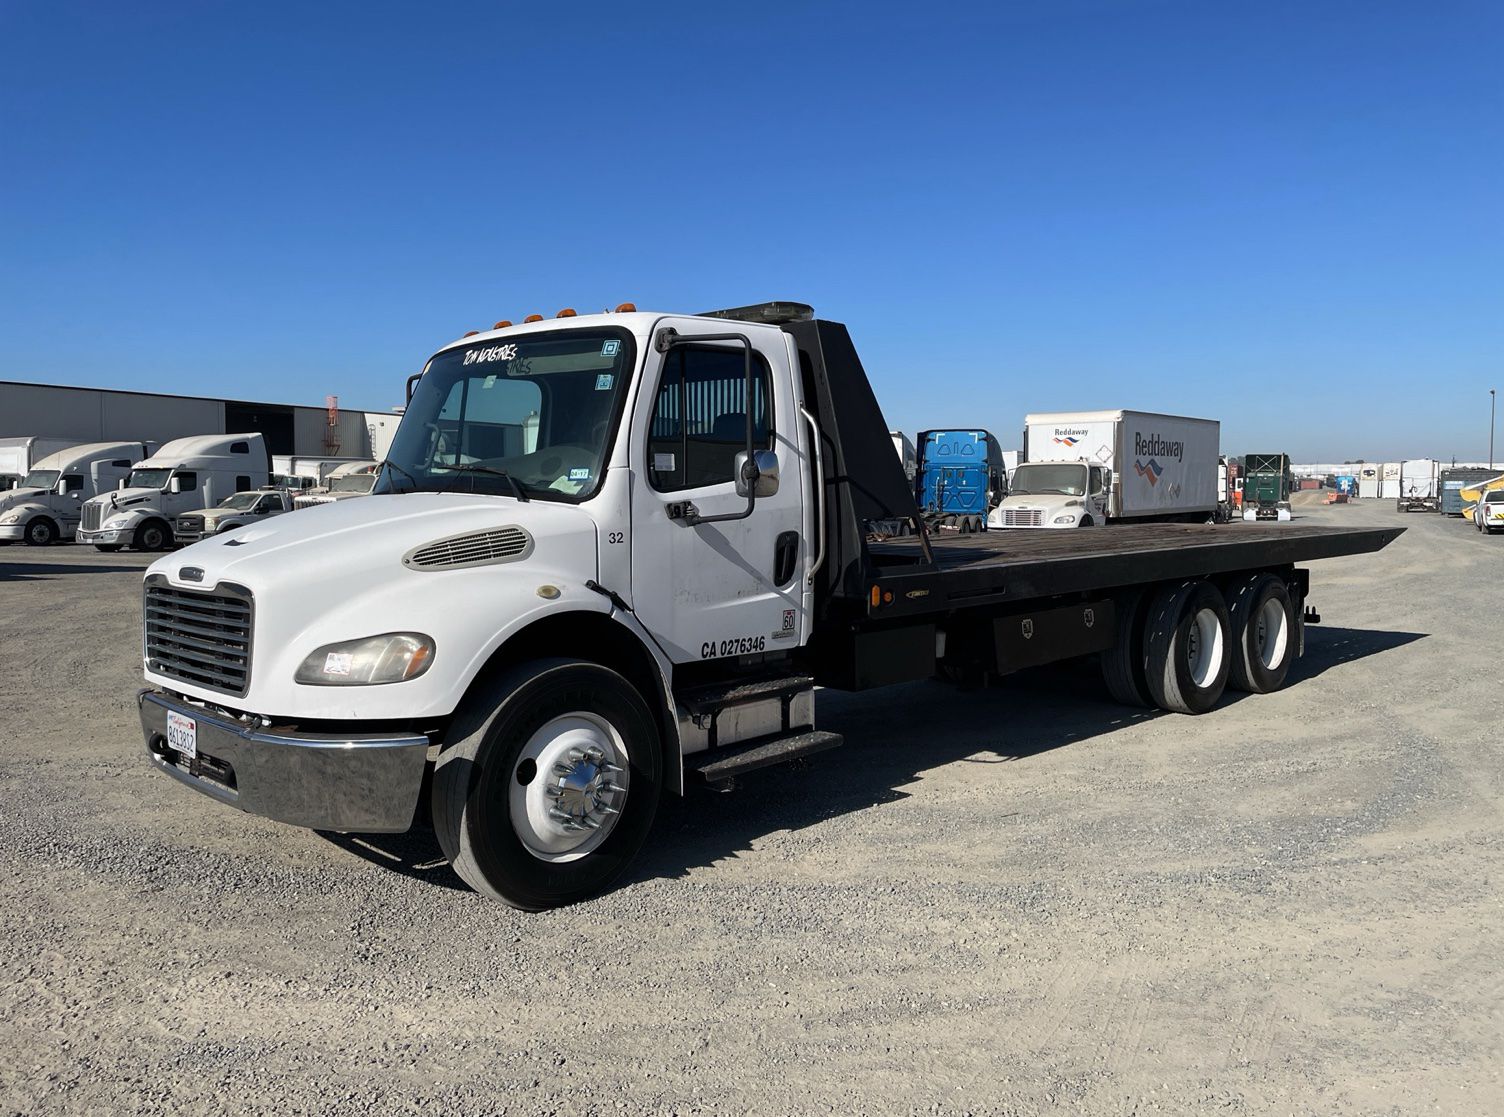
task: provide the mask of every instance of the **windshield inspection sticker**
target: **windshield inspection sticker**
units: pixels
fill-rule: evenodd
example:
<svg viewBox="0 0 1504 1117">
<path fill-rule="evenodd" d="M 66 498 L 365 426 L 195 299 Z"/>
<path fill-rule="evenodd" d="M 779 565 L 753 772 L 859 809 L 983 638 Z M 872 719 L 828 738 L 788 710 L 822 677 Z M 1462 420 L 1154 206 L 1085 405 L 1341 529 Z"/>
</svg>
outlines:
<svg viewBox="0 0 1504 1117">
<path fill-rule="evenodd" d="M 601 352 L 601 356 L 615 356 L 619 354 L 621 344 L 620 340 L 605 340 L 602 345 Z"/>
<path fill-rule="evenodd" d="M 464 366 L 479 363 L 487 363 L 500 360 L 514 360 L 519 353 L 516 344 L 507 344 L 488 347 L 483 349 L 472 349 L 466 353 L 463 362 Z"/>
<path fill-rule="evenodd" d="M 571 481 L 589 481 L 591 470 L 587 467 L 583 468 L 578 467 L 569 469 L 568 478 Z"/>
<path fill-rule="evenodd" d="M 610 373 L 603 373 L 598 375 L 595 385 L 595 391 L 610 390 L 614 381 L 614 376 Z"/>
<path fill-rule="evenodd" d="M 489 389 L 493 387 L 497 379 L 497 375 L 493 373 L 486 376 L 482 383 L 482 389 Z"/>
</svg>

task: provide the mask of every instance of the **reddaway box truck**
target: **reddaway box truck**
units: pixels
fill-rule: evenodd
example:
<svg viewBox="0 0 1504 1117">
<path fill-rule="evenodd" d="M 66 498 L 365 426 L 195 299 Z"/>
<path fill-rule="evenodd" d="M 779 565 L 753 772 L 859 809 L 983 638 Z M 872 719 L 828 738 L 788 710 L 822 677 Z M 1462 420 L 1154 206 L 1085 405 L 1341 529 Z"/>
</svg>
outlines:
<svg viewBox="0 0 1504 1117">
<path fill-rule="evenodd" d="M 1130 410 L 1106 410 L 1026 415 L 1024 462 L 1013 472 L 1008 495 L 988 519 L 991 527 L 1056 529 L 1100 525 L 1111 521 L 1197 520 L 1216 515 L 1220 432 L 1219 421 Z"/>
</svg>

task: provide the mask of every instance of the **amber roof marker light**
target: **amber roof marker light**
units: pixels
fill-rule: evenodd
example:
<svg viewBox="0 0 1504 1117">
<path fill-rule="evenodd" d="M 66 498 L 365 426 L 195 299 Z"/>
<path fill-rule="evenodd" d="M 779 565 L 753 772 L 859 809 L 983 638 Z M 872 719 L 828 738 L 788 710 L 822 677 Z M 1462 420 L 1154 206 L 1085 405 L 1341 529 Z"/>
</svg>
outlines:
<svg viewBox="0 0 1504 1117">
<path fill-rule="evenodd" d="M 556 318 L 568 318 L 577 316 L 577 312 L 572 308 L 564 308 L 556 314 Z"/>
<path fill-rule="evenodd" d="M 502 329 L 511 327 L 513 323 L 508 320 L 500 320 L 495 323 L 492 328 L 495 329 Z"/>
<path fill-rule="evenodd" d="M 531 314 L 524 318 L 523 324 L 528 324 L 543 321 L 543 316 L 539 314 Z"/>
<path fill-rule="evenodd" d="M 634 303 L 628 302 L 624 302 L 617 306 L 615 313 L 635 313 L 637 309 Z"/>
</svg>

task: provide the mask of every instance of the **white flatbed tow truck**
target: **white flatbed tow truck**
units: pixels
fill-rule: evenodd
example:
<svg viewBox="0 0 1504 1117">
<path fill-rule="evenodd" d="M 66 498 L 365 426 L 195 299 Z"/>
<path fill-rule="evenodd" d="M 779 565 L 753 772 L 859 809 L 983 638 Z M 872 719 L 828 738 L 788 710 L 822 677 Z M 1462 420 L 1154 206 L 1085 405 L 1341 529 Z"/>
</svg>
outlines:
<svg viewBox="0 0 1504 1117">
<path fill-rule="evenodd" d="M 156 561 L 145 576 L 143 736 L 153 766 L 225 804 L 305 828 L 392 833 L 411 827 L 427 782 L 437 837 L 457 873 L 476 890 L 527 910 L 567 904 L 607 887 L 646 840 L 660 796 L 843 744 L 815 723 L 816 685 L 857 690 L 946 674 L 995 674 L 1073 656 L 1100 655 L 1107 688 L 1122 701 L 1194 714 L 1212 708 L 1227 686 L 1262 692 L 1281 686 L 1313 614 L 1299 561 L 1379 550 L 1403 531 L 1163 524 L 1102 532 L 987 533 L 944 542 L 930 540 L 848 332 L 799 304 L 777 303 L 700 315 L 619 312 L 508 324 L 446 344 L 409 384 L 409 403 L 373 496 L 245 527 Z M 869 542 L 869 522 L 908 521 L 912 537 Z"/>
</svg>

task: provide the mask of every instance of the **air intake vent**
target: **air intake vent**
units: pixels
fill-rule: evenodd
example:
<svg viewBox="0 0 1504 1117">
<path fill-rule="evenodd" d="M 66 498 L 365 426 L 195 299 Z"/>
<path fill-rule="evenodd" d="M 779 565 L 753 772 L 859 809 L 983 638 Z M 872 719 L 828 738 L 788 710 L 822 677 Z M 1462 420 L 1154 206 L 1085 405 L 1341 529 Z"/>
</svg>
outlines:
<svg viewBox="0 0 1504 1117">
<path fill-rule="evenodd" d="M 414 570 L 451 570 L 520 560 L 530 554 L 533 544 L 531 535 L 517 526 L 507 526 L 487 531 L 461 534 L 422 545 L 408 552 L 401 561 Z"/>
</svg>

